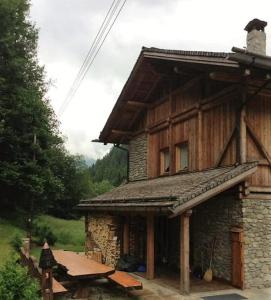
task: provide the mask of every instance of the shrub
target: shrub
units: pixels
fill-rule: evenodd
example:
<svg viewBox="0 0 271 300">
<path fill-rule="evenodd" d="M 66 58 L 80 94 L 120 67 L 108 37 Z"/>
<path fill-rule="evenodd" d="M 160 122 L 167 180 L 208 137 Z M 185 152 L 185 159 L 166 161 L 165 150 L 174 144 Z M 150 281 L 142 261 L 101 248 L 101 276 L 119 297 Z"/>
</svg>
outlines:
<svg viewBox="0 0 271 300">
<path fill-rule="evenodd" d="M 16 252 L 20 252 L 20 248 L 22 247 L 22 239 L 17 233 L 12 239 L 10 242 L 10 244 L 14 251 L 15 250 Z"/>
<path fill-rule="evenodd" d="M 43 245 L 46 240 L 50 246 L 54 245 L 57 240 L 57 239 L 56 235 L 52 232 L 52 230 L 49 225 L 43 224 L 34 223 L 34 233 L 37 238 L 37 241 L 38 245 Z"/>
<path fill-rule="evenodd" d="M 0 300 L 11 300 L 15 299 L 26 300 L 40 300 L 38 283 L 29 276 L 26 269 L 15 262 L 15 258 L 8 261 L 0 270 Z"/>
</svg>

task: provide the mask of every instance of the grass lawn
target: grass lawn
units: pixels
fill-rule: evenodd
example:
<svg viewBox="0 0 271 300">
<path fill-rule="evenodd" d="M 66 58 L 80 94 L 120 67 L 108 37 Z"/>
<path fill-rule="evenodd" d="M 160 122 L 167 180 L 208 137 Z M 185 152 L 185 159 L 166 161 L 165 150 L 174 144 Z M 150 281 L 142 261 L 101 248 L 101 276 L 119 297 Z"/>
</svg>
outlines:
<svg viewBox="0 0 271 300">
<path fill-rule="evenodd" d="M 54 249 L 61 249 L 74 251 L 79 252 L 84 251 L 84 241 L 85 237 L 84 226 L 84 219 L 76 220 L 67 220 L 61 219 L 46 215 L 38 216 L 38 223 L 43 224 L 49 225 L 56 236 L 57 237 L 57 241 L 53 248 Z M 22 237 L 26 236 L 25 230 L 21 230 L 22 226 L 16 225 L 21 223 L 14 217 L 11 221 L 1 218 L 0 219 L 0 266 L 5 262 L 11 252 L 11 248 L 9 244 L 13 237 L 18 234 Z M 37 258 L 39 258 L 41 247 L 34 247 L 31 252 Z"/>
<path fill-rule="evenodd" d="M 41 215 L 43 216 L 38 217 L 38 224 L 46 224 L 50 226 L 53 232 L 57 236 L 57 241 L 55 245 L 51 248 L 55 249 L 72 250 L 70 251 L 80 252 L 84 251 L 84 245 L 85 235 L 84 222 L 83 218 L 79 220 L 67 220 L 61 219 L 46 215 Z M 40 253 L 40 247 L 32 248 L 32 254 L 38 258 Z"/>
<path fill-rule="evenodd" d="M 8 221 L 1 218 L 0 219 L 0 267 L 2 266 L 9 257 L 9 255 L 12 249 L 10 245 L 10 241 L 12 240 L 15 235 L 20 235 L 21 237 L 25 236 L 25 232 L 21 229 L 18 227 L 14 225 L 9 223 Z"/>
</svg>

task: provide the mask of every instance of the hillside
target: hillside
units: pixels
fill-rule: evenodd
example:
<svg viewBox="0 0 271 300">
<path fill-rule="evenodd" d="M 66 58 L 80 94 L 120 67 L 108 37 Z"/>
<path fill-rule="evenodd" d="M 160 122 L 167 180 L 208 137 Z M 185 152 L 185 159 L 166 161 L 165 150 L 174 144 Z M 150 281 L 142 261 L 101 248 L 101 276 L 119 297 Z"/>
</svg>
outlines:
<svg viewBox="0 0 271 300">
<path fill-rule="evenodd" d="M 109 181 L 113 186 L 117 186 L 126 181 L 127 175 L 127 151 L 114 147 L 112 147 L 109 153 L 101 159 L 99 159 L 89 168 L 91 177 L 95 183 L 96 182 Z"/>
</svg>

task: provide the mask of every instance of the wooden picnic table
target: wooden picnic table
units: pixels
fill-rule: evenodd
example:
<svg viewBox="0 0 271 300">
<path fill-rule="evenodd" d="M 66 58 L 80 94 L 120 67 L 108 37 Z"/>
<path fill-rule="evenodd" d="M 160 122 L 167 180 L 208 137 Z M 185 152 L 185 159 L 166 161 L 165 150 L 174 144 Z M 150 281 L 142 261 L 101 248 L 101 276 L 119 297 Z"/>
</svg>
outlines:
<svg viewBox="0 0 271 300">
<path fill-rule="evenodd" d="M 80 278 L 103 277 L 107 277 L 116 271 L 110 267 L 95 261 L 84 256 L 71 251 L 57 250 L 53 250 L 52 252 L 57 263 L 67 269 L 67 274 L 75 278 Z"/>
</svg>

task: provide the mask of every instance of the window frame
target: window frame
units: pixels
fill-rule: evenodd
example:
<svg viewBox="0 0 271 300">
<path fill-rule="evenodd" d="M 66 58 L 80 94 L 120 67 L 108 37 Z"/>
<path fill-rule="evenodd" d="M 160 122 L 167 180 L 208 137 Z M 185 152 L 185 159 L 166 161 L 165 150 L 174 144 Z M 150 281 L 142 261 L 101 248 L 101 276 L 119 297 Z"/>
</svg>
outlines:
<svg viewBox="0 0 271 300">
<path fill-rule="evenodd" d="M 159 154 L 159 165 L 160 171 L 159 169 L 160 176 L 166 175 L 170 173 L 170 154 L 169 147 L 165 147 L 165 148 L 160 149 Z M 168 156 L 168 166 L 169 167 L 165 168 L 165 156 L 166 152 Z M 168 169 L 167 171 L 165 170 Z"/>
<path fill-rule="evenodd" d="M 185 141 L 175 144 L 175 169 L 176 173 L 184 172 L 188 172 L 189 170 L 189 143 L 187 139 L 186 141 Z M 181 168 L 181 160 L 182 162 L 181 155 L 181 150 L 183 146 L 186 146 L 187 160 L 187 166 L 185 168 Z"/>
</svg>

